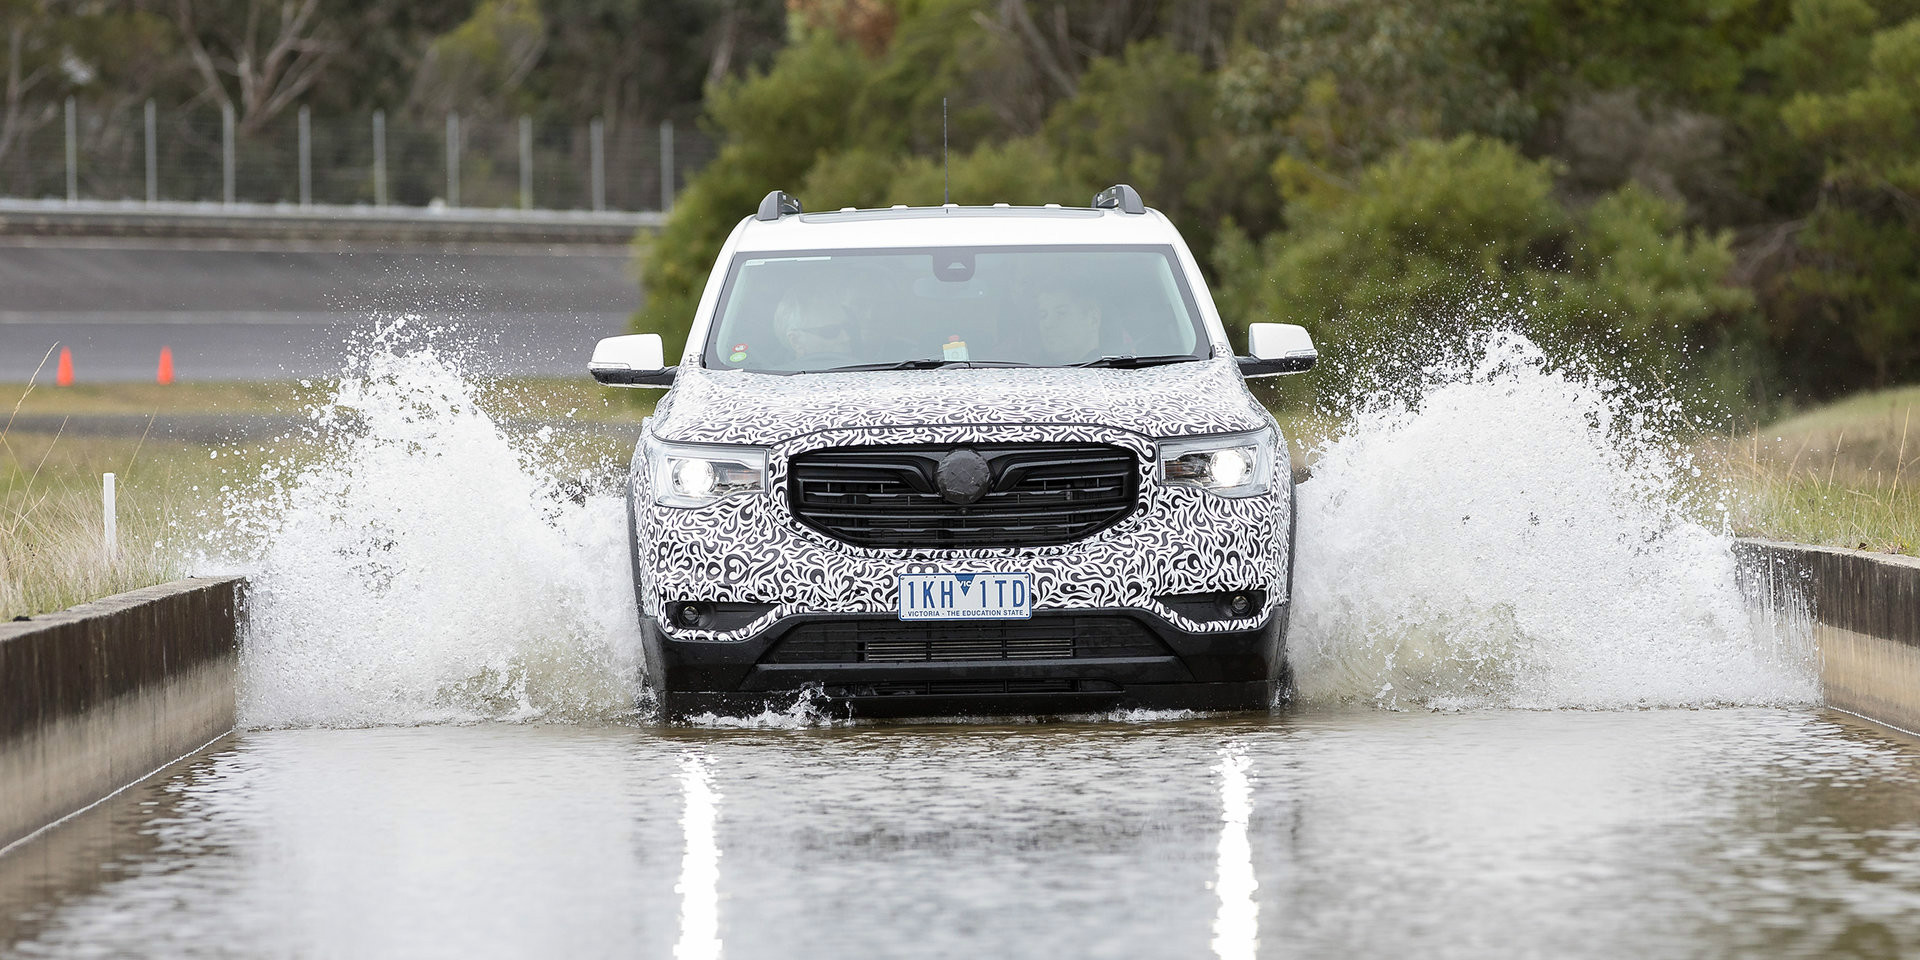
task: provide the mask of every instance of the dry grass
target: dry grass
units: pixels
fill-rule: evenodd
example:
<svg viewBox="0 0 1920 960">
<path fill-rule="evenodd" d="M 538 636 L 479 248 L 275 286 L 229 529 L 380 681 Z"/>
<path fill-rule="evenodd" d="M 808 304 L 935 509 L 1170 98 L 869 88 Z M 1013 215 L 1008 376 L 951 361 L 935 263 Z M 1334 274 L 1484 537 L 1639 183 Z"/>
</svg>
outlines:
<svg viewBox="0 0 1920 960">
<path fill-rule="evenodd" d="M 216 517 L 220 488 L 287 450 L 223 451 L 216 461 L 211 446 L 149 437 L 92 437 L 12 430 L 13 415 L 53 416 L 294 413 L 324 397 L 331 384 L 243 383 L 53 387 L 43 385 L 0 386 L 0 618 L 44 612 L 189 574 L 192 558 Z M 1920 386 L 1866 394 L 1793 417 L 1750 434 L 1702 443 L 1704 460 L 1715 468 L 1709 479 L 1731 488 L 1736 533 L 1910 554 L 1920 553 L 1920 402 Z M 637 423 L 649 410 L 657 392 L 607 390 L 581 377 L 499 380 L 481 388 L 482 403 L 507 419 Z M 109 562 L 102 543 L 101 473 L 116 472 L 119 491 L 119 553 Z M 625 454 L 625 440 L 583 436 L 578 445 L 582 461 Z M 1284 417 L 1290 437 L 1310 438 L 1326 428 L 1292 404 Z M 1297 443 L 1296 461 L 1308 444 Z"/>
<path fill-rule="evenodd" d="M 0 386 L 0 619 L 37 614 L 190 574 L 204 534 L 217 522 L 221 486 L 255 475 L 260 464 L 292 452 L 285 447 L 212 445 L 146 436 L 85 436 L 70 427 L 89 416 L 128 416 L 296 414 L 330 394 L 332 383 L 252 382 L 51 386 L 42 378 L 36 383 Z M 613 390 L 578 377 L 506 379 L 484 383 L 478 392 L 482 405 L 509 422 L 568 421 L 636 423 L 649 411 L 658 392 Z M 579 434 L 566 442 L 560 454 L 584 464 L 604 458 L 623 458 L 632 442 L 619 429 L 605 435 Z M 116 473 L 119 551 L 109 560 L 103 543 L 102 473 Z"/>
<path fill-rule="evenodd" d="M 323 383 L 304 389 L 292 382 L 236 382 L 182 383 L 163 386 L 150 383 L 110 384 L 77 384 L 65 387 L 53 386 L 44 373 L 37 384 L 0 384 L 0 397 L 6 401 L 6 409 L 0 411 L 0 423 L 17 402 L 20 415 L 159 414 L 193 412 L 270 413 L 297 411 L 316 396 Z"/>
<path fill-rule="evenodd" d="M 1709 444 L 1708 457 L 1734 491 L 1734 520 L 1737 532 L 1776 539 L 1908 554 L 1920 553 L 1920 386 L 1865 393 L 1785 420 L 1743 436 L 1728 438 Z"/>
<path fill-rule="evenodd" d="M 188 444 L 117 438 L 64 438 L 54 434 L 0 434 L 0 619 L 61 609 L 72 604 L 189 575 L 182 534 L 212 502 L 217 488 L 207 449 Z M 109 558 L 104 543 L 101 473 L 117 473 L 118 551 Z"/>
<path fill-rule="evenodd" d="M 45 364 L 33 382 L 0 390 L 0 489 L 0 620 L 41 613 L 190 574 L 187 531 L 203 526 L 217 496 L 220 467 L 207 446 L 152 438 L 66 436 L 64 417 L 135 413 L 153 416 L 182 412 L 251 412 L 295 410 L 305 401 L 296 384 L 88 385 L 56 388 L 40 380 Z M 105 540 L 102 474 L 116 473 L 118 537 L 111 551 Z M 37 418 L 43 422 L 56 417 L 63 423 L 50 431 L 16 428 Z"/>
</svg>

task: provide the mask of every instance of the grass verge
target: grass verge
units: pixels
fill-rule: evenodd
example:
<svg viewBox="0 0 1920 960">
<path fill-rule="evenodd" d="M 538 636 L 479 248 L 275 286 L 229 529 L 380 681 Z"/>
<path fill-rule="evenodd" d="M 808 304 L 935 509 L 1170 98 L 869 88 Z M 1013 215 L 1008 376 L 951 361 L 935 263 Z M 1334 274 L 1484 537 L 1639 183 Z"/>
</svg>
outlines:
<svg viewBox="0 0 1920 960">
<path fill-rule="evenodd" d="M 265 463 L 312 454 L 295 440 L 239 443 L 175 439 L 167 435 L 168 418 L 279 416 L 293 420 L 333 391 L 330 382 L 187 383 L 51 386 L 44 382 L 0 386 L 0 619 L 36 614 L 203 571 L 192 568 L 207 533 L 220 525 L 222 494 L 251 480 Z M 587 427 L 544 445 L 556 459 L 579 465 L 624 460 L 640 419 L 650 411 L 657 392 L 612 390 L 582 378 L 505 378 L 480 383 L 476 399 L 495 417 L 524 433 L 545 425 Z M 104 537 L 102 473 L 116 473 L 118 549 L 109 556 Z M 89 432 L 87 425 L 121 417 L 110 432 Z M 123 428 L 130 417 L 136 429 L 131 435 Z"/>
<path fill-rule="evenodd" d="M 1737 533 L 1790 541 L 1905 554 L 1920 552 L 1920 386 L 1863 393 L 1786 419 L 1743 436 L 1727 438 L 1707 444 L 1707 457 L 1732 491 L 1733 522 Z"/>
<path fill-rule="evenodd" d="M 190 569 L 202 534 L 218 524 L 222 490 L 256 474 L 260 465 L 289 455 L 286 445 L 192 443 L 159 436 L 91 436 L 67 432 L 63 425 L 92 416 L 249 415 L 293 415 L 327 396 L 331 383 L 215 383 L 170 385 L 0 386 L 0 444 L 0 619 L 43 612 L 201 571 Z M 1749 434 L 1703 441 L 1700 451 L 1718 483 L 1729 490 L 1736 534 L 1909 554 L 1920 552 L 1920 394 L 1914 387 L 1868 393 L 1795 416 Z M 638 425 L 658 393 L 608 390 L 581 378 L 491 380 L 478 389 L 481 404 L 506 422 Z M 571 457 L 583 463 L 625 457 L 625 429 L 616 429 L 574 444 Z M 119 550 L 109 558 L 103 539 L 101 473 L 117 474 Z M 1287 418 L 1289 436 L 1313 437 L 1328 426 L 1296 412 Z M 33 432 L 12 429 L 19 415 L 39 418 Z M 1295 446 L 1296 468 L 1305 447 Z"/>
</svg>

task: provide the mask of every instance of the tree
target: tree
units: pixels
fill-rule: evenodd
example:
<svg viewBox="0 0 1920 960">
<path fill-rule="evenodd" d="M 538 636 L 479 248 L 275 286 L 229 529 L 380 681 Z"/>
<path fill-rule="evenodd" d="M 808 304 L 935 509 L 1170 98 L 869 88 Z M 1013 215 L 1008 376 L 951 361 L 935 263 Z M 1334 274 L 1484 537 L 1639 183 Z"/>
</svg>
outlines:
<svg viewBox="0 0 1920 960">
<path fill-rule="evenodd" d="M 6 41 L 5 102 L 0 117 L 0 158 L 4 158 L 16 142 L 53 117 L 46 98 L 36 96 L 43 88 L 58 81 L 59 45 L 55 40 L 56 23 L 39 5 L 28 0 L 9 0 L 0 10 L 0 23 L 4 23 Z"/>
<path fill-rule="evenodd" d="M 1703 347 L 1721 343 L 1714 331 L 1740 320 L 1751 299 L 1722 282 L 1732 262 L 1729 237 L 1686 230 L 1681 206 L 1632 184 L 1578 214 L 1554 197 L 1554 163 L 1527 159 L 1507 143 L 1469 136 L 1446 141 L 1416 140 L 1361 171 L 1352 188 L 1317 183 L 1289 206 L 1289 228 L 1267 238 L 1257 256 L 1243 239 L 1223 244 L 1221 268 L 1228 273 L 1223 299 L 1254 316 L 1297 322 L 1369 359 L 1418 359 L 1420 345 L 1466 322 L 1512 327 L 1561 348 L 1628 349 L 1644 370 L 1698 370 Z"/>
<path fill-rule="evenodd" d="M 453 112 L 467 114 L 506 114 L 522 112 L 528 105 L 516 96 L 538 63 L 547 43 L 547 27 L 534 0 L 482 0 L 469 19 L 456 28 L 430 42 L 415 76 L 412 103 L 432 116 Z"/>
<path fill-rule="evenodd" d="M 645 4 L 622 0 L 542 0 L 539 7 L 548 27 L 542 56 L 528 77 L 527 90 L 541 111 L 582 121 L 592 117 L 605 117 L 611 129 L 626 124 L 653 124 L 668 118 L 694 120 L 707 87 L 720 85 L 753 67 L 766 67 L 787 37 L 786 17 L 780 0 L 651 0 Z"/>
<path fill-rule="evenodd" d="M 1784 282 L 1784 296 L 1803 325 L 1821 329 L 1843 328 L 1879 386 L 1920 375 L 1920 16 L 1872 35 L 1864 67 L 1855 85 L 1829 93 L 1800 93 L 1782 108 L 1782 119 L 1796 137 L 1825 157 L 1825 171 L 1817 205 L 1800 234 L 1798 262 Z"/>
<path fill-rule="evenodd" d="M 1158 39 L 1133 44 L 1121 55 L 1093 60 L 1079 79 L 1077 94 L 1056 104 L 1045 125 L 1045 136 L 1069 192 L 1088 196 L 1118 181 L 1132 184 L 1148 202 L 1185 226 L 1189 242 L 1203 252 L 1213 246 L 1213 228 L 1220 216 L 1232 216 L 1240 223 L 1268 229 L 1277 222 L 1277 195 L 1272 191 L 1264 157 L 1243 148 L 1222 124 L 1216 89 L 1199 58 Z"/>
<path fill-rule="evenodd" d="M 335 22 L 322 14 L 320 0 L 175 0 L 175 20 L 192 63 L 202 83 L 202 98 L 234 109 L 240 131 L 251 134 L 301 98 L 323 76 L 330 61 L 346 47 L 346 39 Z"/>
<path fill-rule="evenodd" d="M 130 6 L 104 5 L 64 6 L 26 0 L 0 0 L 0 29 L 4 39 L 4 105 L 0 105 L 0 157 L 6 157 L 22 139 L 59 116 L 61 101 L 71 94 L 99 112 L 114 113 L 142 101 L 175 74 L 170 32 L 160 17 Z"/>
</svg>

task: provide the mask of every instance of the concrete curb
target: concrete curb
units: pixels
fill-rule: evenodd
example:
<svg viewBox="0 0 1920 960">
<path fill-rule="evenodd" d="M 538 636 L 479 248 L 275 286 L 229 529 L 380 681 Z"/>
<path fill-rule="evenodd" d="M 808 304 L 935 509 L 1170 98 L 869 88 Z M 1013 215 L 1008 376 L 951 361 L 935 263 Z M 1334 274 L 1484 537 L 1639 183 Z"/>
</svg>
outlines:
<svg viewBox="0 0 1920 960">
<path fill-rule="evenodd" d="M 93 804 L 234 728 L 236 650 L 245 580 L 238 577 L 189 579 L 133 591 L 25 621 L 0 624 L 0 848 Z"/>
<path fill-rule="evenodd" d="M 1920 731 L 1920 558 L 1755 539 L 1742 539 L 1734 546 L 1744 572 L 1749 572 L 1770 599 L 1792 598 L 1806 607 L 1818 650 L 1824 701 L 1830 706 L 1906 732 Z"/>
</svg>

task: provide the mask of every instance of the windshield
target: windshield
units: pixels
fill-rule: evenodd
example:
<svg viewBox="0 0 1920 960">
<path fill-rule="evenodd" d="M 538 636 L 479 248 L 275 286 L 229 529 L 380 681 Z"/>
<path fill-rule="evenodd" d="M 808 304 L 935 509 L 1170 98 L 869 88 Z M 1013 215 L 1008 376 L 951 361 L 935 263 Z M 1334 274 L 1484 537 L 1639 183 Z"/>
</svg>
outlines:
<svg viewBox="0 0 1920 960">
<path fill-rule="evenodd" d="M 997 247 L 812 251 L 742 254 L 733 261 L 706 347 L 705 364 L 712 369 L 786 373 L 942 366 L 1124 366 L 1207 358 L 1210 345 L 1170 246 Z"/>
</svg>

